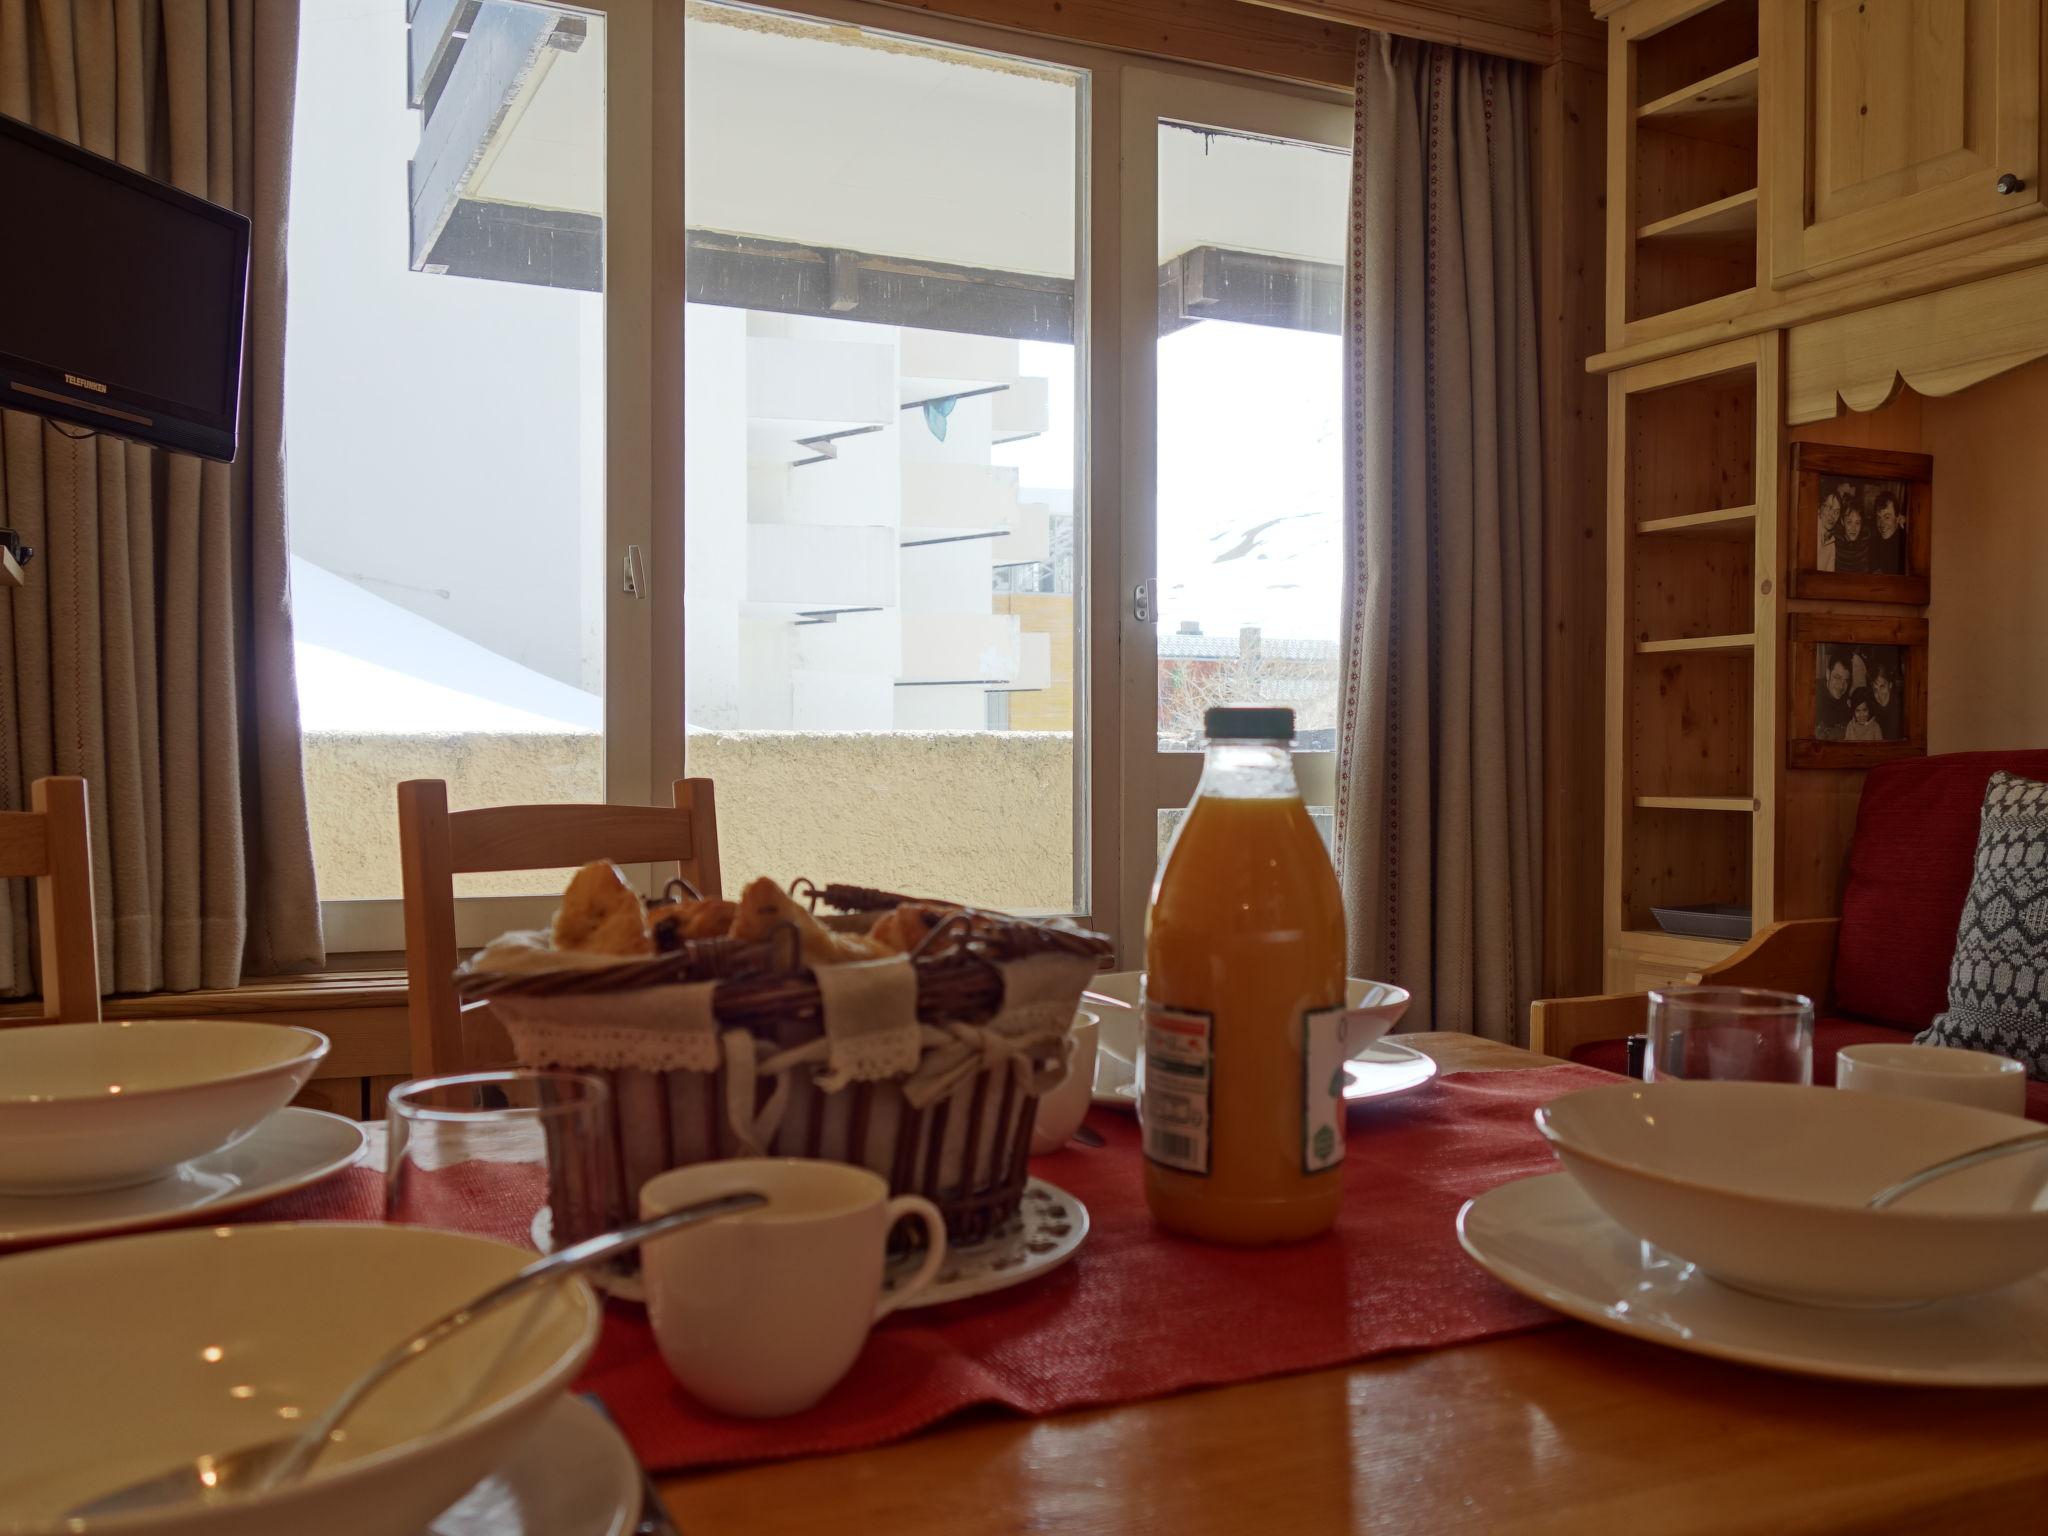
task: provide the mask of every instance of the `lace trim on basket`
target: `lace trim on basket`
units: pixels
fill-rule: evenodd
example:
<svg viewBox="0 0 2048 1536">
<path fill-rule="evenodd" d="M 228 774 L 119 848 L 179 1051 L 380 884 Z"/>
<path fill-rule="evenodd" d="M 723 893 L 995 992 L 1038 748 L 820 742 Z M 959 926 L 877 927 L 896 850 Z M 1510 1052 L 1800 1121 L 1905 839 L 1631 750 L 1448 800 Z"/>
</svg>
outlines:
<svg viewBox="0 0 2048 1536">
<path fill-rule="evenodd" d="M 828 1051 L 826 1071 L 818 1077 L 819 1088 L 834 1093 L 854 1082 L 897 1080 L 918 1070 L 924 1048 L 917 1016 L 917 980 L 914 966 L 907 956 L 883 960 L 817 967 L 814 975 L 821 994 Z"/>
<path fill-rule="evenodd" d="M 494 999 L 492 1006 L 504 1024 L 520 1061 L 596 1069 L 715 1072 L 721 1061 L 719 1034 L 710 1003 L 716 982 L 702 982 L 622 992 L 534 998 L 507 996 Z"/>
</svg>

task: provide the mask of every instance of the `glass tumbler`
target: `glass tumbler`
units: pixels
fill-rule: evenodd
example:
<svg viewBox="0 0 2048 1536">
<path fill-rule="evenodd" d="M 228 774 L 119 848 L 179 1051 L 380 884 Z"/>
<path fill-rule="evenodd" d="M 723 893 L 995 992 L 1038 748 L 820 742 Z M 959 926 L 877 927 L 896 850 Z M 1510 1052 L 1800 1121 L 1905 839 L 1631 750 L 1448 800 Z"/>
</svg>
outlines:
<svg viewBox="0 0 2048 1536">
<path fill-rule="evenodd" d="M 1666 1078 L 1812 1084 L 1813 1004 L 1803 995 L 1737 987 L 1693 986 L 1654 990 L 1649 993 L 1647 1081 Z"/>
<path fill-rule="evenodd" d="M 393 1088 L 387 1099 L 386 1221 L 468 1232 L 547 1249 L 563 1245 L 558 1232 L 583 1237 L 605 1229 L 615 1175 L 612 1096 L 606 1083 L 597 1077 L 570 1072 L 506 1070 L 410 1081 Z"/>
</svg>

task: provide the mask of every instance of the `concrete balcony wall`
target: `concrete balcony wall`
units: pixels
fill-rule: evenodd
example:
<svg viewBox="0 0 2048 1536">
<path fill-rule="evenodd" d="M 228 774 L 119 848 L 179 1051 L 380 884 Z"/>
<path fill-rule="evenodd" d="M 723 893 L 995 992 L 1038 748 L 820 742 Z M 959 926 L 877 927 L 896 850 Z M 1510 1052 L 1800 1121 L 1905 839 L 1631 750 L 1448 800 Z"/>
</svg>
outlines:
<svg viewBox="0 0 2048 1536">
<path fill-rule="evenodd" d="M 1050 430 L 1049 380 L 1041 376 L 1012 378 L 1008 389 L 991 397 L 991 429 L 994 437 L 998 442 L 1043 434 Z"/>
<path fill-rule="evenodd" d="M 904 614 L 901 680 L 944 682 L 1006 682 L 1021 675 L 1021 622 L 1014 616 L 994 614 Z"/>
<path fill-rule="evenodd" d="M 902 522 L 905 527 L 975 530 L 1010 526 L 1019 503 L 1018 470 L 982 463 L 960 463 L 908 460 L 902 465 Z"/>
<path fill-rule="evenodd" d="M 899 549 L 901 601 L 907 614 L 960 613 L 987 615 L 991 610 L 993 547 L 1007 541 L 982 537 L 961 538 L 954 530 L 905 528 L 902 539 L 911 546 Z M 941 539 L 949 542 L 914 542 Z"/>
<path fill-rule="evenodd" d="M 805 337 L 787 338 L 750 335 L 747 344 L 747 414 L 754 420 L 841 425 L 886 424 L 897 415 L 895 349 L 885 343 Z"/>
<path fill-rule="evenodd" d="M 727 895 L 761 873 L 783 882 L 804 875 L 1018 910 L 1072 909 L 1072 737 L 1064 732 L 727 732 L 690 734 L 690 770 L 717 783 L 721 847 Z M 601 743 L 593 734 L 438 737 L 308 733 L 306 772 L 321 896 L 328 900 L 396 898 L 400 892 L 393 785 L 405 777 L 444 777 L 453 807 L 601 799 Z M 561 876 L 511 874 L 459 878 L 462 894 L 516 894 L 560 890 Z"/>
<path fill-rule="evenodd" d="M 753 524 L 748 527 L 746 600 L 752 603 L 785 605 L 810 610 L 844 607 L 888 607 L 897 603 L 897 538 L 894 528 L 781 524 Z"/>
<path fill-rule="evenodd" d="M 1017 376 L 1019 365 L 1019 344 L 1007 338 L 905 327 L 900 331 L 901 372 L 905 388 L 904 398 L 919 398 L 948 389 L 968 389 L 1009 382 Z"/>
</svg>

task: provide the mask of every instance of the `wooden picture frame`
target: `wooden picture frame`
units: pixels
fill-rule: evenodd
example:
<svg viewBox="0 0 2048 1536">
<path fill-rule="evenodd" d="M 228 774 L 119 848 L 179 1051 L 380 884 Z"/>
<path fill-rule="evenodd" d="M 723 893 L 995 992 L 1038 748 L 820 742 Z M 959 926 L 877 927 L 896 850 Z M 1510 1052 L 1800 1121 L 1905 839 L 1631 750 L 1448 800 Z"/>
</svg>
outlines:
<svg viewBox="0 0 2048 1536">
<path fill-rule="evenodd" d="M 1923 454 L 1798 442 L 1792 448 L 1794 554 L 1791 577 L 1792 597 L 1924 605 L 1930 600 L 1932 457 Z M 1859 525 L 1853 544 L 1840 537 L 1822 541 L 1823 506 L 1831 496 L 1839 502 L 1846 492 L 1854 503 L 1849 511 L 1836 511 L 1831 525 L 1838 530 L 1847 522 Z M 1878 525 L 1881 519 L 1892 522 L 1897 530 L 1887 538 Z"/>
<path fill-rule="evenodd" d="M 1790 768 L 1858 769 L 1904 758 L 1924 756 L 1927 750 L 1927 622 L 1917 618 L 1802 613 L 1791 615 L 1786 653 L 1787 761 Z M 1832 673 L 1839 666 L 1845 675 L 1839 694 Z"/>
</svg>

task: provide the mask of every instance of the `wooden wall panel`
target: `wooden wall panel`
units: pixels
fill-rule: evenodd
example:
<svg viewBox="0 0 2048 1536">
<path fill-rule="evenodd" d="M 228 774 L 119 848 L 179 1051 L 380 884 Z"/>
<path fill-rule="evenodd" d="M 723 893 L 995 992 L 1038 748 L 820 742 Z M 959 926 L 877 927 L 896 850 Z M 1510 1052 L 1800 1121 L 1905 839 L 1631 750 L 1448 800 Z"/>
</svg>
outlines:
<svg viewBox="0 0 2048 1536">
<path fill-rule="evenodd" d="M 1603 957 L 1601 909 L 1606 595 L 1605 385 L 1584 371 L 1584 360 L 1603 345 L 1606 99 L 1605 70 L 1566 60 L 1543 69 L 1538 96 L 1538 214 L 1542 413 L 1546 472 L 1544 724 L 1544 904 L 1543 995 L 1561 997 L 1600 990 Z"/>
<path fill-rule="evenodd" d="M 1775 859 L 1776 915 L 1779 919 L 1838 915 L 1842 881 L 1865 771 L 1787 769 L 1780 754 L 1776 769 L 1778 804 Z M 1882 409 L 1863 413 L 1844 412 L 1833 419 L 1790 428 L 1785 442 L 1816 442 L 1848 447 L 1923 451 L 1923 400 L 1905 390 Z M 1919 609 L 1789 599 L 1783 605 L 1787 613 L 1816 611 L 1915 614 Z M 1782 506 L 1787 509 L 1781 538 L 1780 569 L 1788 570 L 1794 534 L 1788 446 L 1780 466 Z M 1782 748 L 1783 721 L 1772 723 Z M 1785 689 L 1798 686 L 1798 679 L 1786 678 Z"/>
<path fill-rule="evenodd" d="M 2042 504 L 2048 469 L 2048 364 L 2044 359 L 1950 397 L 1922 401 L 1921 450 L 1933 455 L 1935 480 L 1929 673 L 1929 745 L 1933 752 L 2048 747 L 2048 519 Z"/>
</svg>

